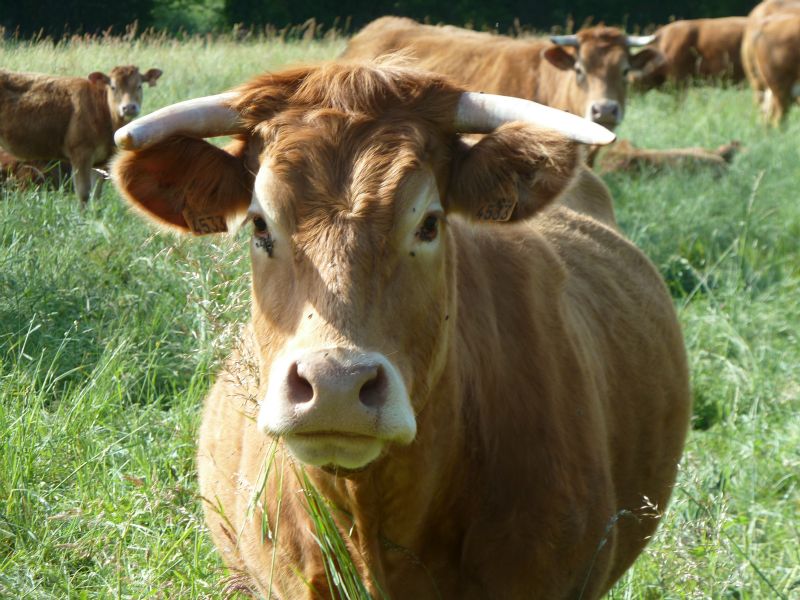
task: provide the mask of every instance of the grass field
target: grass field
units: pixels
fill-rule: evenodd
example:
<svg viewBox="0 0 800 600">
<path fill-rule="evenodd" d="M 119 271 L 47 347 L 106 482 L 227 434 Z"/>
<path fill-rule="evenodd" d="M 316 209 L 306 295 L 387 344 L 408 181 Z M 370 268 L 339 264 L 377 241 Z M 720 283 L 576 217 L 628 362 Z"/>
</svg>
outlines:
<svg viewBox="0 0 800 600">
<path fill-rule="evenodd" d="M 126 210 L 111 185 L 84 213 L 70 190 L 0 190 L 0 598 L 219 598 L 224 571 L 203 528 L 193 462 L 199 407 L 237 323 L 246 318 L 249 273 L 243 238 L 185 239 L 156 234 Z M 643 147 L 716 146 L 736 138 L 746 147 L 725 176 L 678 172 L 608 176 L 622 229 L 655 261 L 671 287 L 684 329 L 693 377 L 695 417 L 673 502 L 653 543 L 611 594 L 611 598 L 800 598 L 800 144 L 800 109 L 795 109 L 785 130 L 768 132 L 757 121 L 748 90 L 697 88 L 685 94 L 654 92 L 631 99 L 620 135 Z M 10 69 L 81 75 L 128 62 L 165 71 L 157 87 L 145 90 L 145 111 L 188 97 L 220 91 L 262 70 L 335 56 L 342 43 L 196 40 L 173 41 L 0 45 L 0 66 Z"/>
</svg>

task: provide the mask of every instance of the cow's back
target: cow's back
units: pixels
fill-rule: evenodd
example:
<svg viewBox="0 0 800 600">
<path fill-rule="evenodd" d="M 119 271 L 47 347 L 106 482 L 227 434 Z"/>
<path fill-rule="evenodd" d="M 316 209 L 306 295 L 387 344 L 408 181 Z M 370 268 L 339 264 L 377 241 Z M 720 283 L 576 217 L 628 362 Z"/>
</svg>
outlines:
<svg viewBox="0 0 800 600">
<path fill-rule="evenodd" d="M 671 493 L 690 415 L 688 371 L 680 326 L 669 294 L 657 270 L 638 248 L 620 236 L 584 217 L 553 212 L 539 221 L 540 230 L 564 262 L 568 273 L 565 291 L 565 308 L 591 369 L 605 385 L 600 398 L 618 510 L 635 511 L 645 505 L 645 495 L 659 510 L 665 507 Z M 612 581 L 631 565 L 657 524 L 656 519 L 639 516 L 641 520 L 623 515 L 618 522 L 617 559 L 612 570 Z"/>
<path fill-rule="evenodd" d="M 64 152 L 64 144 L 70 123 L 74 115 L 73 99 L 76 93 L 80 93 L 80 80 L 72 78 L 68 79 L 70 85 L 65 85 L 65 79 L 30 73 L 17 73 L 6 71 L 0 71 L 0 143 L 17 157 L 25 159 L 40 159 L 67 158 Z M 87 79 L 86 86 L 90 85 Z"/>
<path fill-rule="evenodd" d="M 727 17 L 723 18 L 676 21 L 659 29 L 657 47 L 667 58 L 670 77 L 677 82 L 693 76 L 710 77 L 724 76 L 736 81 L 741 80 L 743 76 L 740 47 L 747 17 Z"/>
<path fill-rule="evenodd" d="M 342 56 L 346 59 L 373 59 L 396 52 L 421 68 L 448 76 L 471 90 L 519 97 L 536 100 L 537 73 L 542 63 L 540 53 L 550 42 L 534 39 L 515 39 L 488 33 L 471 31 L 449 26 L 434 26 L 418 24 L 409 19 L 394 17 L 385 17 L 370 24 L 352 38 Z"/>
</svg>

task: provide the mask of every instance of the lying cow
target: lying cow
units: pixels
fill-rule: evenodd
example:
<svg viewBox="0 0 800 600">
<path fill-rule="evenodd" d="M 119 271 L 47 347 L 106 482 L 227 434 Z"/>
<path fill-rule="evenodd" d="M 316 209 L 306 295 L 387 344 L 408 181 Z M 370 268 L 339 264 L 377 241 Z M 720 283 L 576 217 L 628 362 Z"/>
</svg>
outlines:
<svg viewBox="0 0 800 600">
<path fill-rule="evenodd" d="M 599 173 L 622 172 L 641 170 L 647 170 L 656 171 L 674 168 L 686 171 L 701 169 L 709 169 L 719 174 L 725 172 L 742 145 L 736 140 L 712 150 L 696 147 L 665 149 L 647 149 L 639 148 L 627 140 L 619 140 L 614 144 L 600 150 L 595 163 L 595 168 Z"/>
<path fill-rule="evenodd" d="M 657 50 L 663 59 L 650 61 L 642 70 L 632 71 L 629 79 L 637 88 L 648 89 L 659 86 L 668 81 L 674 84 L 684 84 L 692 80 L 705 80 L 739 82 L 745 77 L 741 62 L 741 43 L 747 17 L 726 17 L 675 21 L 658 29 L 655 35 L 657 39 L 650 45 Z"/>
<path fill-rule="evenodd" d="M 760 106 L 765 118 L 773 125 L 778 125 L 783 121 L 791 105 L 800 95 L 800 1 L 786 0 L 768 0 L 756 6 L 749 15 L 742 47 L 742 60 L 750 84 L 755 94 L 756 103 Z"/>
<path fill-rule="evenodd" d="M 22 188 L 33 186 L 49 185 L 56 188 L 63 186 L 68 182 L 71 172 L 68 164 L 60 161 L 21 161 L 0 148 L 0 183 L 5 184 L 9 183 Z"/>
<path fill-rule="evenodd" d="M 656 50 L 647 47 L 636 54 L 630 54 L 630 48 L 650 43 L 654 37 L 627 36 L 618 28 L 597 26 L 582 30 L 575 35 L 553 36 L 549 40 L 532 38 L 522 39 L 465 30 L 450 26 L 432 26 L 419 24 L 410 19 L 397 17 L 383 17 L 369 24 L 351 39 L 344 53 L 345 58 L 372 59 L 391 53 L 400 52 L 420 67 L 452 77 L 471 90 L 525 98 L 586 117 L 613 130 L 623 119 L 626 96 L 626 75 L 631 68 L 639 70 L 659 56 Z"/>
<path fill-rule="evenodd" d="M 569 208 L 548 208 L 570 182 L 579 166 L 577 147 L 560 134 L 530 124 L 544 121 L 587 143 L 608 143 L 614 136 L 591 122 L 518 99 L 467 93 L 441 77 L 399 67 L 332 64 L 264 75 L 226 94 L 174 105 L 143 118 L 116 133 L 123 152 L 112 167 L 115 184 L 132 205 L 158 223 L 182 232 L 221 232 L 246 213 L 251 229 L 253 316 L 240 344 L 206 400 L 197 460 L 209 529 L 228 566 L 248 576 L 260 594 L 283 598 L 335 597 L 302 492 L 302 472 L 336 507 L 333 513 L 355 566 L 373 598 L 598 598 L 626 571 L 651 538 L 674 485 L 690 410 L 685 353 L 673 304 L 657 271 L 640 251 L 610 228 Z M 225 151 L 201 139 L 225 134 L 239 136 Z M 487 134 L 471 147 L 459 138 L 467 131 Z"/>
<path fill-rule="evenodd" d="M 141 109 L 143 82 L 153 87 L 163 71 L 152 68 L 142 75 L 136 66 L 117 66 L 108 75 L 95 71 L 86 78 L 65 77 L 0 70 L 0 145 L 21 160 L 68 160 L 72 167 L 75 192 L 84 203 L 88 200 L 94 179 L 93 166 L 105 164 L 114 150 L 113 136 L 115 131 L 138 115 Z"/>
</svg>

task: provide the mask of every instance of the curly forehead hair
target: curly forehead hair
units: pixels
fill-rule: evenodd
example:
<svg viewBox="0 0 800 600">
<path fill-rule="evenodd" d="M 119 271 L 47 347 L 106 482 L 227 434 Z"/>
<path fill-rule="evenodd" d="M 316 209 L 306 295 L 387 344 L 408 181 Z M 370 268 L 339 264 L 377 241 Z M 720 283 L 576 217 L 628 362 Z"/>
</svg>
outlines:
<svg viewBox="0 0 800 600">
<path fill-rule="evenodd" d="M 395 114 L 412 115 L 419 119 L 439 124 L 451 122 L 461 91 L 444 77 L 390 64 L 352 64 L 330 63 L 316 67 L 301 67 L 276 74 L 266 74 L 256 78 L 238 88 L 239 97 L 232 106 L 242 115 L 246 124 L 251 128 L 287 109 L 311 107 L 316 109 L 327 108 L 350 114 L 374 117 Z"/>
</svg>

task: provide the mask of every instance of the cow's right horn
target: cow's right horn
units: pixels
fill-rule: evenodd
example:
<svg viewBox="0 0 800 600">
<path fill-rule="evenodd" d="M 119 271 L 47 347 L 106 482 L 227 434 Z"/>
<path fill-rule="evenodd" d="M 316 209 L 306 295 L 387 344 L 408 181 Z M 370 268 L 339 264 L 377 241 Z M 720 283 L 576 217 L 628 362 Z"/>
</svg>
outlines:
<svg viewBox="0 0 800 600">
<path fill-rule="evenodd" d="M 245 132 L 244 126 L 241 122 L 239 114 L 229 106 L 238 96 L 234 91 L 216 95 L 192 99 L 167 106 L 134 121 L 116 131 L 114 139 L 117 146 L 126 150 L 139 150 L 153 145 L 172 135 L 178 134 L 201 138 L 231 135 Z"/>
<path fill-rule="evenodd" d="M 636 47 L 645 46 L 651 43 L 656 40 L 657 35 L 638 36 L 628 35 L 626 37 L 626 46 L 631 47 Z"/>
<path fill-rule="evenodd" d="M 465 92 L 460 97 L 456 111 L 454 126 L 457 132 L 466 133 L 489 133 L 505 123 L 514 122 L 522 122 L 557 131 L 572 140 L 586 144 L 605 145 L 614 141 L 616 136 L 611 131 L 600 125 L 589 120 L 557 109 L 519 98 L 471 92 Z"/>
<path fill-rule="evenodd" d="M 550 36 L 551 42 L 560 46 L 579 47 L 579 41 L 576 35 L 557 35 L 555 36 Z"/>
</svg>

